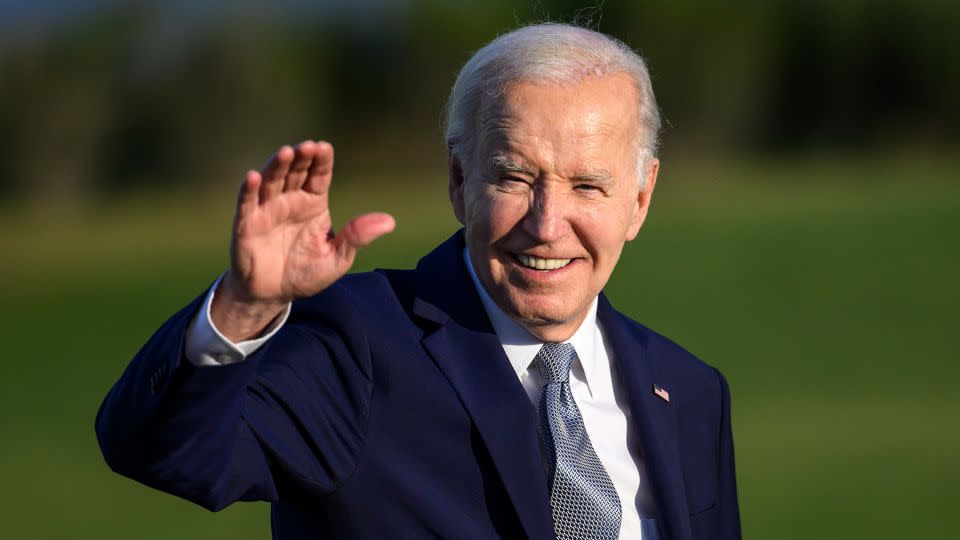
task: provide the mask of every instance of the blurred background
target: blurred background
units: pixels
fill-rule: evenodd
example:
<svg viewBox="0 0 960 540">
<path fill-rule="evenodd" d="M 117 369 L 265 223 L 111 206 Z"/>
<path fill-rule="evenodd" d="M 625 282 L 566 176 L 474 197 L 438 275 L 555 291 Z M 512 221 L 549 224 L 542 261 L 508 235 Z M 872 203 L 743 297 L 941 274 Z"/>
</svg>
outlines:
<svg viewBox="0 0 960 540">
<path fill-rule="evenodd" d="M 458 228 L 447 203 L 441 105 L 460 65 L 486 41 L 519 25 L 545 19 L 585 24 L 623 39 L 648 59 L 664 118 L 661 173 L 650 217 L 606 289 L 614 305 L 723 370 L 730 382 L 744 535 L 756 539 L 953 537 L 960 468 L 960 355 L 957 351 L 960 208 L 960 72 L 960 4 L 936 0 L 750 2 L 608 1 L 599 6 L 584 1 L 290 0 L 272 2 L 0 0 L 0 331 L 5 352 L 0 387 L 0 536 L 7 538 L 269 538 L 268 505 L 239 503 L 217 515 L 112 474 L 102 462 L 92 426 L 100 401 L 138 348 L 164 319 L 199 293 L 225 268 L 235 189 L 244 170 L 258 167 L 277 146 L 310 138 L 331 140 L 338 151 L 332 206 L 339 224 L 358 211 L 387 210 L 398 218 L 398 231 L 361 254 L 357 269 L 408 266 Z"/>
</svg>

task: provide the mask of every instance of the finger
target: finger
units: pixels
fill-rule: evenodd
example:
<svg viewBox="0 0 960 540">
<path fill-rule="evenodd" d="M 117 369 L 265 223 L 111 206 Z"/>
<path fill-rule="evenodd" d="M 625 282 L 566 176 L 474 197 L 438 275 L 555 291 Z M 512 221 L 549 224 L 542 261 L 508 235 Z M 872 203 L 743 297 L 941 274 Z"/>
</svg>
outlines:
<svg viewBox="0 0 960 540">
<path fill-rule="evenodd" d="M 261 202 L 267 202 L 273 198 L 282 191 L 287 173 L 295 153 L 293 148 L 288 145 L 284 145 L 274 154 L 264 167 L 261 173 L 263 181 L 261 185 L 260 196 Z"/>
<path fill-rule="evenodd" d="M 251 170 L 246 173 L 239 192 L 238 199 L 238 209 L 237 211 L 238 217 L 246 216 L 256 209 L 259 203 L 260 196 L 259 195 L 262 181 L 262 177 L 260 173 L 254 170 Z"/>
<path fill-rule="evenodd" d="M 351 262 L 356 249 L 367 246 L 378 238 L 394 230 L 396 225 L 395 220 L 390 214 L 378 212 L 358 216 L 349 221 L 335 237 L 334 242 L 339 256 L 344 260 Z"/>
<path fill-rule="evenodd" d="M 308 173 L 315 158 L 317 145 L 312 141 L 306 140 L 297 145 L 294 149 L 295 153 L 294 159 L 286 176 L 283 192 L 299 190 L 306 180 Z"/>
<path fill-rule="evenodd" d="M 321 141 L 316 144 L 316 155 L 313 164 L 310 169 L 304 185 L 304 190 L 318 194 L 326 194 L 329 190 L 332 179 L 332 173 L 334 162 L 334 151 L 331 144 L 325 141 Z"/>
</svg>

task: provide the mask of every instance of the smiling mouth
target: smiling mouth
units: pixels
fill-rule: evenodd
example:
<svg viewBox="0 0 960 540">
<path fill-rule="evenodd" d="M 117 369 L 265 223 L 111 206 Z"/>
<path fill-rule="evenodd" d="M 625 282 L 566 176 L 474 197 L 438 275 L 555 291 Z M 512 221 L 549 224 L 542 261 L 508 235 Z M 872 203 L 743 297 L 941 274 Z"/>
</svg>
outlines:
<svg viewBox="0 0 960 540">
<path fill-rule="evenodd" d="M 563 259 L 543 258 L 521 254 L 514 254 L 515 260 L 525 267 L 537 270 L 554 270 L 565 267 L 574 259 Z"/>
</svg>

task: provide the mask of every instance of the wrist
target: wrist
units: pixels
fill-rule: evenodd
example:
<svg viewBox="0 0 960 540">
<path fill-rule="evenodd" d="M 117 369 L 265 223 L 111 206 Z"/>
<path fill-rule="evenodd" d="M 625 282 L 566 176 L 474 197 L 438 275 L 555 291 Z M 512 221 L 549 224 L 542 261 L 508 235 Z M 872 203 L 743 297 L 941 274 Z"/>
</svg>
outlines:
<svg viewBox="0 0 960 540">
<path fill-rule="evenodd" d="M 255 338 L 262 334 L 277 316 L 281 315 L 290 303 L 289 301 L 253 298 L 238 282 L 233 272 L 228 272 L 226 276 L 222 279 L 212 298 L 209 313 L 213 324 L 223 335 L 232 341 L 237 342 L 244 341 Z"/>
<path fill-rule="evenodd" d="M 251 287 L 235 272 L 231 269 L 226 272 L 215 294 L 241 309 L 256 311 L 281 308 L 289 304 L 294 298 L 266 297 L 257 295 L 251 291 Z"/>
</svg>

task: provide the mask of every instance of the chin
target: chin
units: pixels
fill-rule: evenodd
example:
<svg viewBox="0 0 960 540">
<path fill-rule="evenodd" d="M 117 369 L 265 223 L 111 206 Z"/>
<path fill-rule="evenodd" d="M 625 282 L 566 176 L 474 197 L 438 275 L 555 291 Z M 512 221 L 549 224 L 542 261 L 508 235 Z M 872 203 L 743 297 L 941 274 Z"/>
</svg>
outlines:
<svg viewBox="0 0 960 540">
<path fill-rule="evenodd" d="M 573 326 L 574 331 L 582 321 L 582 315 L 587 312 L 586 308 L 578 312 L 561 301 L 554 299 L 532 297 L 525 296 L 520 298 L 513 297 L 508 300 L 507 304 L 510 309 L 506 311 L 514 320 L 539 337 L 544 333 L 552 333 L 549 329 L 566 328 Z"/>
</svg>

